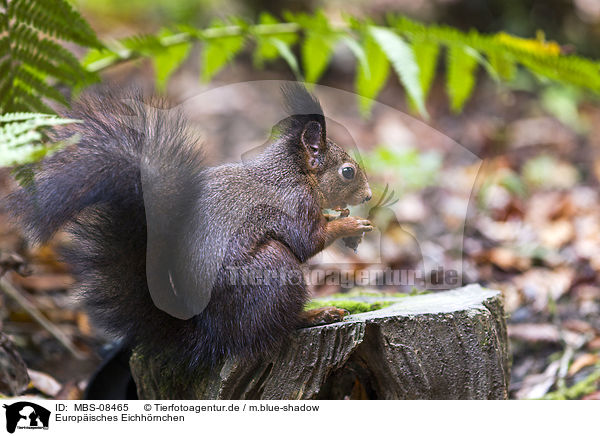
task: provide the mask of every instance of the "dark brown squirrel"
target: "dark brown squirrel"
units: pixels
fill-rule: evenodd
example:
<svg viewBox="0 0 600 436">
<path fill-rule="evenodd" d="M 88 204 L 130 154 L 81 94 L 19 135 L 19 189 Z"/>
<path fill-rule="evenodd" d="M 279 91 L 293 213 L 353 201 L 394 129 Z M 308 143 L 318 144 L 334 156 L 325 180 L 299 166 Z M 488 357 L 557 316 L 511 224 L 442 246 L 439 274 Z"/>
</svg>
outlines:
<svg viewBox="0 0 600 436">
<path fill-rule="evenodd" d="M 35 180 L 8 197 L 8 209 L 35 242 L 43 242 L 64 227 L 73 237 L 63 257 L 72 266 L 82 298 L 95 323 L 122 339 L 128 347 L 138 347 L 143 353 L 161 353 L 192 368 L 212 365 L 230 356 L 248 357 L 267 352 L 303 323 L 303 308 L 309 298 L 303 276 L 294 281 L 276 277 L 265 283 L 231 283 L 228 273 L 233 267 L 246 270 L 300 271 L 303 263 L 339 238 L 359 236 L 373 229 L 368 220 L 347 215 L 328 222 L 322 209 L 340 209 L 370 200 L 371 193 L 364 170 L 340 147 L 326 136 L 326 121 L 319 101 L 299 83 L 282 87 L 288 116 L 274 127 L 274 136 L 259 156 L 247 162 L 204 168 L 198 141 L 190 134 L 181 114 L 172 115 L 162 110 L 150 111 L 142 101 L 103 94 L 83 96 L 66 116 L 84 121 L 55 129 L 54 140 L 80 135 L 78 143 L 56 153 L 34 167 Z M 204 310 L 176 318 L 155 306 L 148 283 L 168 287 L 176 294 L 180 288 L 210 295 Z"/>
</svg>

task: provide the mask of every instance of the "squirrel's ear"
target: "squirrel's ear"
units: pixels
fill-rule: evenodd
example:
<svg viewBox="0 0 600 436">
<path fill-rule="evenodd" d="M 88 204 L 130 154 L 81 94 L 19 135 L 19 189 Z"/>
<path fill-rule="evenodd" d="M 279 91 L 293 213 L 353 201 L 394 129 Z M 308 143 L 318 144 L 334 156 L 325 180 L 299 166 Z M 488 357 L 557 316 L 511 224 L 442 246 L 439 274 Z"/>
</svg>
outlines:
<svg viewBox="0 0 600 436">
<path fill-rule="evenodd" d="M 324 149 L 325 145 L 322 139 L 322 128 L 319 122 L 313 121 L 309 121 L 305 126 L 302 132 L 301 138 L 301 142 L 308 154 L 308 166 L 313 169 L 319 165 Z"/>
</svg>

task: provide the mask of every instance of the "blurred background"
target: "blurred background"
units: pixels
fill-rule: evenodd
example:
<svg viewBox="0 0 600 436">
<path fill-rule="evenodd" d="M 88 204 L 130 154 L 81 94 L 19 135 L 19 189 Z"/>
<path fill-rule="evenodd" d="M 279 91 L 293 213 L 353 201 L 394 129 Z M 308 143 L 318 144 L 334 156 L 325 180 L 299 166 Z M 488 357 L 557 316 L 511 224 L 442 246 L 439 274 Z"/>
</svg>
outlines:
<svg viewBox="0 0 600 436">
<path fill-rule="evenodd" d="M 354 92 L 355 63 L 348 48 L 337 47 L 316 91 L 322 97 L 327 115 L 342 127 L 335 130 L 340 144 L 357 149 L 378 194 L 388 183 L 398 201 L 379 222 L 378 234 L 365 239 L 356 253 L 337 245 L 320 261 L 361 270 L 377 255 L 377 262 L 392 268 L 421 269 L 434 284 L 436 267 L 460 271 L 460 283 L 477 283 L 503 291 L 513 358 L 510 394 L 512 398 L 600 398 L 600 209 L 598 186 L 600 175 L 600 107 L 597 96 L 574 87 L 541 80 L 519 70 L 511 82 L 498 84 L 480 69 L 474 93 L 459 115 L 450 111 L 443 76 L 435 78 L 427 101 L 428 121 L 416 116 L 407 105 L 405 92 L 396 79 L 388 80 L 369 118 L 362 117 L 355 103 L 336 90 Z M 535 37 L 539 29 L 565 51 L 600 59 L 600 2 L 596 0 L 493 0 L 485 2 L 473 0 L 276 1 L 154 0 L 76 0 L 72 1 L 103 41 L 157 31 L 173 24 L 201 27 L 233 15 L 254 19 L 265 10 L 279 18 L 284 10 L 311 12 L 321 8 L 332 22 L 342 19 L 342 12 L 378 20 L 393 11 L 427 23 L 439 23 L 486 33 L 503 31 L 520 37 Z M 31 249 L 4 217 L 0 217 L 0 251 L 17 253 L 25 259 L 33 273 L 26 277 L 13 272 L 6 275 L 30 305 L 35 306 L 64 337 L 62 342 L 15 299 L 0 293 L 0 317 L 3 331 L 11 336 L 29 369 L 34 393 L 57 398 L 78 398 L 110 340 L 92 327 L 68 286 L 73 282 L 67 267 L 58 261 L 57 252 L 65 237 L 60 234 L 48 245 Z M 266 139 L 266 126 L 257 126 L 253 118 L 279 99 L 274 91 L 260 92 L 260 86 L 229 86 L 243 82 L 295 79 L 283 59 L 258 70 L 250 55 L 242 54 L 207 85 L 199 82 L 199 52 L 193 52 L 167 84 L 166 95 L 174 104 L 181 104 L 205 137 L 211 159 L 218 161 L 236 160 Z M 134 84 L 152 92 L 155 83 L 151 62 L 145 60 L 121 64 L 103 72 L 103 81 L 123 86 Z M 335 286 L 313 285 L 315 297 L 349 291 Z M 196 99 L 191 97 L 224 86 L 218 98 Z M 2 176 L 2 195 L 15 186 L 6 172 Z M 420 292 L 428 290 L 406 287 L 395 291 Z"/>
</svg>

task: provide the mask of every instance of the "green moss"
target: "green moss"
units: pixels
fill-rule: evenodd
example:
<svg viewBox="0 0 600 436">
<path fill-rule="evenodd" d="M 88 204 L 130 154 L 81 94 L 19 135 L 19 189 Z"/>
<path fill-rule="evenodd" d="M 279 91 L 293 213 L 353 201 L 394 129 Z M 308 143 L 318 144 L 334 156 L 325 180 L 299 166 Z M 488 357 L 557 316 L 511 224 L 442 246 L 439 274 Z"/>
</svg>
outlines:
<svg viewBox="0 0 600 436">
<path fill-rule="evenodd" d="M 600 382 L 600 366 L 597 369 L 584 379 L 570 387 L 556 390 L 558 391 L 551 392 L 542 397 L 541 399 L 554 400 L 560 400 L 579 399 L 584 396 L 592 393 L 596 391 Z"/>
<path fill-rule="evenodd" d="M 381 309 L 389 306 L 396 302 L 390 301 L 365 302 L 350 300 L 343 300 L 314 300 L 308 303 L 305 307 L 306 310 L 309 310 L 323 307 L 332 306 L 346 310 L 351 314 L 363 313 Z"/>
<path fill-rule="evenodd" d="M 363 288 L 355 288 L 350 291 L 345 293 L 337 293 L 329 295 L 325 298 L 337 299 L 350 300 L 359 297 L 377 297 L 382 300 L 386 300 L 388 298 L 392 299 L 406 297 L 410 294 L 402 293 L 386 293 L 379 291 L 371 289 Z"/>
<path fill-rule="evenodd" d="M 399 298 L 407 297 L 410 294 L 400 293 L 385 293 L 374 289 L 364 288 L 353 288 L 350 292 L 333 294 L 326 297 L 310 301 L 305 307 L 306 311 L 322 307 L 333 306 L 347 310 L 351 314 L 363 313 L 378 310 L 387 307 L 398 302 Z"/>
</svg>

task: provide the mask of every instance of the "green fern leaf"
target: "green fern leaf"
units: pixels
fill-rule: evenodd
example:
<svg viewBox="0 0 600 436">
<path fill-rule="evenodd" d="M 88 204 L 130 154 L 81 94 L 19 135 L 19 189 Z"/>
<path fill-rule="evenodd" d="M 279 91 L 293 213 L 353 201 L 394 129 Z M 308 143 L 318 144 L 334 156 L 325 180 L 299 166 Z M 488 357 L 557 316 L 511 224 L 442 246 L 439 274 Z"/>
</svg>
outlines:
<svg viewBox="0 0 600 436">
<path fill-rule="evenodd" d="M 54 87 L 58 82 L 72 87 L 91 82 L 95 77 L 84 69 L 70 52 L 58 44 L 57 40 L 71 41 L 87 47 L 98 47 L 102 46 L 85 20 L 64 0 L 13 0 L 4 4 L 4 8 L 0 16 L 0 34 L 0 50 L 2 57 L 0 64 L 0 113 L 21 110 L 41 112 L 52 111 L 41 99 L 46 98 L 62 104 L 67 104 L 65 97 Z"/>
<path fill-rule="evenodd" d="M 183 62 L 187 57 L 191 48 L 191 43 L 182 43 L 184 44 L 175 45 L 167 48 L 161 53 L 157 55 L 153 58 L 156 77 L 156 81 L 158 90 L 164 92 L 166 88 L 166 83 L 172 74 Z"/>
<path fill-rule="evenodd" d="M 281 56 L 282 51 L 278 47 L 277 45 L 283 43 L 289 47 L 295 44 L 298 40 L 298 36 L 296 33 L 284 34 L 280 34 L 276 36 L 269 35 L 265 36 L 251 28 L 250 31 L 256 42 L 256 47 L 253 54 L 253 58 L 255 65 L 262 68 L 265 61 L 273 60 Z M 259 25 L 256 27 L 268 25 L 276 25 L 281 23 L 277 19 L 268 13 L 264 12 L 259 16 Z M 276 40 L 281 41 L 277 43 L 273 42 Z"/>
<path fill-rule="evenodd" d="M 455 112 L 460 112 L 473 90 L 475 82 L 475 75 L 478 62 L 471 52 L 459 46 L 451 46 L 448 51 L 447 58 L 447 78 L 446 85 L 448 94 L 450 98 L 450 103 L 451 109 Z"/>
<path fill-rule="evenodd" d="M 13 107 L 14 107 L 16 111 L 27 111 L 34 110 L 41 113 L 53 114 L 55 112 L 36 95 L 32 95 L 31 89 L 22 83 L 15 80 L 11 89 L 11 96 L 14 101 Z"/>
<path fill-rule="evenodd" d="M 164 52 L 164 48 L 159 37 L 154 35 L 136 35 L 123 39 L 120 43 L 123 47 L 131 51 L 134 51 L 146 56 L 153 56 Z"/>
<path fill-rule="evenodd" d="M 312 83 L 316 82 L 324 72 L 329 63 L 336 40 L 335 36 L 318 32 L 309 32 L 306 37 L 301 47 L 303 66 L 305 73 L 305 78 L 307 82 Z"/>
<path fill-rule="evenodd" d="M 11 123 L 17 121 L 22 121 L 42 119 L 45 120 L 53 117 L 52 115 L 40 113 L 18 112 L 9 113 L 0 115 L 0 123 Z"/>
<path fill-rule="evenodd" d="M 368 60 L 364 49 L 355 39 L 350 36 L 341 36 L 340 39 L 350 50 L 356 58 L 360 67 L 364 69 L 365 75 L 370 79 L 370 70 Z"/>
<path fill-rule="evenodd" d="M 397 74 L 400 81 L 404 86 L 408 95 L 415 103 L 418 110 L 423 116 L 427 115 L 424 103 L 423 93 L 419 79 L 419 67 L 415 59 L 412 49 L 404 40 L 391 30 L 380 27 L 371 26 L 369 29 L 370 35 L 374 38 L 388 58 Z"/>
<path fill-rule="evenodd" d="M 287 63 L 293 72 L 297 80 L 304 81 L 302 74 L 300 70 L 298 62 L 289 45 L 283 41 L 278 38 L 272 38 L 271 43 L 275 46 L 278 51 L 280 55 Z"/>
<path fill-rule="evenodd" d="M 45 136 L 45 128 L 69 123 L 78 122 L 77 120 L 67 119 L 45 114 L 35 113 L 11 113 L 0 116 L 0 167 L 5 166 L 21 165 L 39 160 L 62 145 L 58 144 L 47 145 L 43 143 Z"/>
<path fill-rule="evenodd" d="M 36 52 L 32 52 L 21 47 L 15 49 L 15 56 L 24 61 L 26 65 L 35 65 L 36 70 L 48 76 L 50 76 L 63 83 L 73 85 L 77 84 L 81 80 L 83 80 L 84 76 L 81 70 L 74 70 L 67 66 L 55 64 L 49 53 L 40 51 Z"/>
<path fill-rule="evenodd" d="M 64 105 L 68 105 L 68 103 L 63 95 L 55 88 L 48 85 L 40 74 L 26 65 L 23 65 L 16 69 L 14 79 L 13 86 L 21 85 L 29 88 L 29 95 L 41 95 L 52 99 Z"/>
<path fill-rule="evenodd" d="M 390 68 L 389 62 L 384 52 L 373 38 L 367 34 L 364 38 L 363 47 L 366 54 L 368 69 L 359 63 L 355 81 L 355 85 L 359 98 L 359 107 L 363 115 L 367 115 L 370 111 L 373 103 L 373 99 L 377 96 L 385 84 L 389 74 Z"/>
<path fill-rule="evenodd" d="M 434 43 L 422 41 L 416 41 L 412 43 L 413 52 L 415 55 L 415 59 L 420 71 L 419 80 L 424 101 L 426 100 L 432 83 L 435 76 L 437 63 L 440 47 Z"/>
<path fill-rule="evenodd" d="M 305 74 L 305 80 L 310 83 L 316 82 L 322 75 L 329 63 L 339 36 L 330 26 L 327 18 L 322 11 L 317 11 L 314 15 L 300 14 L 294 16 L 288 15 L 288 19 L 296 19 L 302 27 L 305 33 L 305 37 L 301 47 L 302 63 Z"/>
<path fill-rule="evenodd" d="M 202 55 L 202 79 L 206 82 L 211 80 L 213 76 L 217 73 L 227 64 L 232 61 L 236 54 L 243 48 L 244 42 L 244 36 L 227 36 L 210 39 L 206 39 Z M 211 27 L 213 28 L 225 27 L 220 23 Z"/>
<path fill-rule="evenodd" d="M 43 31 L 60 39 L 71 41 L 83 46 L 100 48 L 102 45 L 98 40 L 95 34 L 86 22 L 77 11 L 73 9 L 69 3 L 63 0 L 44 0 L 43 3 L 33 0 L 15 0 L 9 3 L 9 14 L 17 17 L 20 21 L 28 23 L 33 27 Z"/>
<path fill-rule="evenodd" d="M 487 52 L 488 60 L 491 66 L 496 72 L 500 78 L 507 81 L 511 81 L 514 77 L 516 72 L 516 65 L 514 61 L 504 52 L 500 50 L 495 49 Z"/>
</svg>

